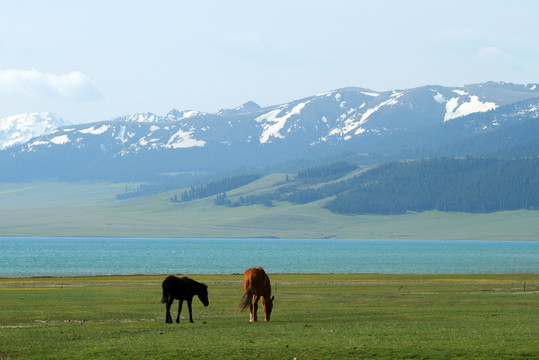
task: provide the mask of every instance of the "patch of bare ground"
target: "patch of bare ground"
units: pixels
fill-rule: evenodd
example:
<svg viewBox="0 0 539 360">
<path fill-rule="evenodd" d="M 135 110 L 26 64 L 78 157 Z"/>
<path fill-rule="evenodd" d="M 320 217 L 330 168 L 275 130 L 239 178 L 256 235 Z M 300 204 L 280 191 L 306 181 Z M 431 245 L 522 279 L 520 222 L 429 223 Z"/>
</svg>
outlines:
<svg viewBox="0 0 539 360">
<path fill-rule="evenodd" d="M 36 319 L 31 324 L 19 325 L 4 325 L 0 326 L 0 329 L 8 329 L 29 328 L 42 327 L 46 326 L 69 325 L 99 324 L 120 323 L 149 322 L 164 321 L 164 317 L 162 318 L 147 318 L 145 319 L 141 318 L 137 319 L 119 319 L 97 320 L 70 320 L 72 319 L 60 320 Z"/>
</svg>

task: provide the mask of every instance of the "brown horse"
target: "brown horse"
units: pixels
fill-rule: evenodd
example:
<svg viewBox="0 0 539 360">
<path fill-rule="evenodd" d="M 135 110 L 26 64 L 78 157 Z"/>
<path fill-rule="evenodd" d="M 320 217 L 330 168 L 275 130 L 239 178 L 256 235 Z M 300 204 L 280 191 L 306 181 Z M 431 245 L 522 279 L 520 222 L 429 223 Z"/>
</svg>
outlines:
<svg viewBox="0 0 539 360">
<path fill-rule="evenodd" d="M 205 307 L 209 305 L 207 285 L 195 281 L 186 277 L 178 278 L 174 276 L 169 276 L 163 281 L 162 286 L 163 294 L 161 302 L 166 304 L 166 323 L 173 323 L 170 312 L 170 308 L 175 298 L 179 300 L 179 308 L 176 322 L 180 323 L 180 315 L 182 308 L 183 300 L 187 301 L 189 312 L 189 318 L 191 323 L 193 323 L 192 310 L 192 299 L 196 294 Z"/>
<path fill-rule="evenodd" d="M 244 276 L 244 285 L 245 293 L 241 300 L 238 309 L 243 312 L 248 306 L 250 310 L 250 322 L 257 321 L 258 300 L 262 297 L 262 305 L 265 315 L 265 321 L 270 321 L 270 317 L 272 310 L 274 297 L 271 297 L 271 287 L 269 278 L 262 267 L 252 268 L 245 271 Z"/>
</svg>

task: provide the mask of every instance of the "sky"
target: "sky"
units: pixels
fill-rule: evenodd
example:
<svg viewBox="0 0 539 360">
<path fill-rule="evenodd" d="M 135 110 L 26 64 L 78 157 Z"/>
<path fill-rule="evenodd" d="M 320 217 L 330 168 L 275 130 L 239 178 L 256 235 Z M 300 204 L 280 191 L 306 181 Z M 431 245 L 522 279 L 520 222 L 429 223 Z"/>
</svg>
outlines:
<svg viewBox="0 0 539 360">
<path fill-rule="evenodd" d="M 146 111 L 165 116 L 171 109 L 215 112 L 225 108 L 234 108 L 251 100 L 262 106 L 277 105 L 343 87 L 360 87 L 376 91 L 405 89 L 428 85 L 458 86 L 489 81 L 502 81 L 516 83 L 539 83 L 539 1 L 458 0 L 446 1 L 419 0 L 395 1 L 330 0 L 214 1 L 61 0 L 0 0 L 0 118 L 23 113 L 50 111 L 72 123 L 88 123 Z"/>
</svg>

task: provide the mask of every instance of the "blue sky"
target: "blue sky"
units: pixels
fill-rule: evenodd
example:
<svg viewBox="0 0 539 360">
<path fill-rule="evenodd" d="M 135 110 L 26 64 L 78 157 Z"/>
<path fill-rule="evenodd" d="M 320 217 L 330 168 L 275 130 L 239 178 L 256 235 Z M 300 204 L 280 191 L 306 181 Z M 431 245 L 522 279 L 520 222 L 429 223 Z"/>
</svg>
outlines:
<svg viewBox="0 0 539 360">
<path fill-rule="evenodd" d="M 343 0 L 321 1 L 134 1 L 54 1 L 0 0 L 0 118 L 21 113 L 50 111 L 73 123 L 93 122 L 139 112 L 152 112 L 162 116 L 172 109 L 215 112 L 223 108 L 234 108 L 251 99 L 262 106 L 274 105 L 343 87 L 354 86 L 380 91 L 430 85 L 456 86 L 493 80 L 517 83 L 539 83 L 539 1 L 349 1 Z"/>
</svg>

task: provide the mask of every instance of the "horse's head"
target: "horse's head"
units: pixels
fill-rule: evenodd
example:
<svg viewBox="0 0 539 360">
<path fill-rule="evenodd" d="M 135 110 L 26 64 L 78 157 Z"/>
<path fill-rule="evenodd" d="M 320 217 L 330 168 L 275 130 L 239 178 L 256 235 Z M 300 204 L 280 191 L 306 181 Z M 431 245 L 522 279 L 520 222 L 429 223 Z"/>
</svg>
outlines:
<svg viewBox="0 0 539 360">
<path fill-rule="evenodd" d="M 201 285 L 198 293 L 198 297 L 203 304 L 204 306 L 208 306 L 209 304 L 208 294 L 207 285 L 203 284 L 199 284 Z"/>
<path fill-rule="evenodd" d="M 270 321 L 270 318 L 273 307 L 273 304 L 274 296 L 269 299 L 263 298 L 263 302 L 262 303 L 264 307 L 265 313 L 265 321 Z"/>
</svg>

